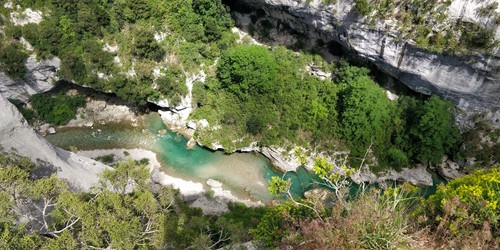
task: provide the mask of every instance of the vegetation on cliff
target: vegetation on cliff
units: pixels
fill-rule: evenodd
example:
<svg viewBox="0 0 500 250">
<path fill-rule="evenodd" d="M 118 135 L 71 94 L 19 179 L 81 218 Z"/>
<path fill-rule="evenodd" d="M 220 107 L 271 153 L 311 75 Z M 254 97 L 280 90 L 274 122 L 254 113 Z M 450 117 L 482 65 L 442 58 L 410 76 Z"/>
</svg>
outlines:
<svg viewBox="0 0 500 250">
<path fill-rule="evenodd" d="M 274 145 L 301 144 L 307 147 L 311 144 L 325 151 L 347 148 L 351 150 L 352 164 L 357 167 L 355 161 L 359 162 L 368 148 L 374 150 L 379 162 L 377 171 L 389 166 L 395 168 L 408 167 L 417 162 L 439 164 L 445 154 L 454 154 L 460 139 L 460 134 L 454 123 L 451 113 L 452 104 L 434 96 L 426 100 L 420 100 L 404 95 L 397 101 L 391 102 L 382 88 L 377 85 L 367 69 L 353 66 L 343 63 L 336 65 L 325 65 L 325 70 L 329 70 L 333 66 L 334 77 L 323 80 L 310 75 L 307 66 L 321 60 L 310 56 L 298 55 L 282 47 L 269 50 L 263 47 L 240 45 L 223 53 L 217 69 L 217 76 L 209 79 L 206 84 L 195 83 L 194 99 L 197 106 L 193 118 L 206 119 L 211 123 L 221 126 L 218 130 L 199 131 L 199 136 L 205 144 L 210 144 L 210 138 L 219 142 L 228 149 L 234 148 L 234 144 L 256 141 L 265 146 Z"/>
<path fill-rule="evenodd" d="M 393 249 L 482 248 L 495 249 L 500 246 L 500 240 L 498 194 L 500 179 L 499 165 L 493 166 L 487 171 L 479 170 L 469 175 L 439 186 L 437 192 L 428 198 L 422 198 L 417 195 L 418 189 L 408 184 L 383 189 L 361 186 L 356 194 L 349 194 L 350 183 L 347 178 L 331 172 L 333 168 L 343 168 L 347 177 L 355 172 L 345 166 L 335 166 L 317 158 L 314 170 L 325 182 L 319 185 L 325 185 L 332 189 L 330 200 L 320 191 L 311 193 L 303 199 L 298 199 L 288 196 L 290 200 L 268 210 L 252 233 L 256 240 L 268 247 L 320 249 Z M 269 186 L 270 193 L 277 195 L 288 192 L 290 186 L 290 182 L 274 177 Z"/>
<path fill-rule="evenodd" d="M 456 20 L 447 18 L 446 12 L 452 1 L 414 1 L 400 0 L 396 1 L 378 0 L 366 1 L 368 0 L 356 0 L 354 9 L 361 17 L 365 17 L 373 26 L 382 23 L 387 23 L 387 20 L 391 20 L 394 30 L 399 33 L 399 39 L 405 39 L 419 47 L 438 53 L 460 54 L 489 53 L 499 44 L 494 38 L 495 30 L 500 23 L 500 15 L 495 11 L 498 7 L 498 2 L 494 1 L 480 5 L 476 11 L 478 18 L 487 18 L 488 22 L 473 23 L 465 18 L 460 17 Z"/>
<path fill-rule="evenodd" d="M 218 1 L 201 0 L 185 1 L 170 1 L 142 0 L 111 2 L 105 1 L 77 1 L 70 4 L 60 1 L 17 0 L 12 2 L 14 6 L 19 5 L 23 8 L 32 8 L 40 10 L 45 14 L 41 24 L 32 23 L 22 26 L 16 26 L 8 20 L 10 10 L 0 5 L 0 12 L 7 14 L 0 17 L 8 32 L 0 36 L 2 52 L 10 51 L 8 60 L 2 60 L 1 66 L 9 75 L 17 77 L 23 76 L 25 53 L 19 41 L 22 36 L 32 45 L 38 58 L 58 56 L 61 60 L 60 78 L 107 92 L 113 92 L 125 100 L 144 105 L 148 99 L 156 100 L 162 97 L 177 99 L 175 91 L 180 95 L 184 94 L 183 89 L 169 88 L 168 85 L 178 85 L 184 74 L 197 71 L 201 65 L 212 65 L 222 50 L 234 43 L 234 38 L 228 28 L 233 24 L 226 7 Z M 163 74 L 167 78 L 161 78 L 157 88 L 154 83 Z M 160 74 L 152 74 L 155 67 Z"/>
<path fill-rule="evenodd" d="M 12 1 L 21 6 L 39 9 L 46 14 L 40 24 L 14 25 L 6 18 L 2 19 L 6 29 L 0 43 L 13 51 L 12 63 L 2 63 L 2 67 L 13 67 L 12 74 L 22 75 L 24 68 L 20 66 L 27 53 L 21 45 L 21 36 L 30 42 L 39 58 L 58 56 L 62 60 L 59 78 L 107 92 L 114 92 L 122 99 L 144 106 L 148 100 L 167 99 L 171 105 L 178 104 L 188 92 L 185 82 L 189 75 L 202 69 L 208 74 L 205 83 L 196 82 L 192 90 L 195 109 L 191 119 L 207 119 L 211 126 L 205 130 L 200 129 L 196 135 L 204 144 L 219 143 L 229 152 L 257 141 L 262 146 L 275 145 L 289 148 L 298 145 L 326 152 L 350 149 L 353 167 L 358 164 L 369 147 L 378 161 L 369 161 L 376 171 L 389 167 L 398 169 L 420 163 L 439 164 L 444 155 L 454 156 L 460 144 L 459 134 L 450 115 L 451 105 L 435 97 L 425 100 L 402 96 L 396 101 L 389 101 L 368 70 L 343 63 L 331 66 L 318 56 L 295 53 L 282 47 L 268 48 L 252 45 L 237 45 L 235 35 L 230 30 L 232 22 L 227 9 L 220 1 L 197 0 L 168 2 L 139 0 L 124 2 L 78 1 L 73 7 L 62 1 Z M 74 108 L 46 107 L 35 106 L 40 117 L 55 124 L 64 124 Z M 332 77 L 323 80 L 313 75 L 317 70 L 328 73 L 333 72 Z M 411 12 L 408 18 L 412 20 L 422 15 Z M 51 119 L 56 113 L 64 114 L 59 120 Z M 394 8 L 402 4 L 379 3 Z M 12 11 L 0 6 L 1 12 Z M 379 12 L 392 13 L 380 7 Z M 432 10 L 438 7 L 426 6 Z"/>
<path fill-rule="evenodd" d="M 256 141 L 261 146 L 275 145 L 288 147 L 299 145 L 325 152 L 347 149 L 351 152 L 349 165 L 355 167 L 365 160 L 377 171 L 388 167 L 398 169 L 420 163 L 439 165 L 444 155 L 456 155 L 460 141 L 460 135 L 451 115 L 452 104 L 435 96 L 420 99 L 403 95 L 396 101 L 389 100 L 368 69 L 343 63 L 332 65 L 317 56 L 299 54 L 282 47 L 267 47 L 252 45 L 237 45 L 228 10 L 219 0 L 160 1 L 154 0 L 110 1 L 16 0 L 13 4 L 42 10 L 45 14 L 42 23 L 16 26 L 9 21 L 5 5 L 0 6 L 0 24 L 6 27 L 0 38 L 0 68 L 13 78 L 22 77 L 26 71 L 23 65 L 28 55 L 20 37 L 25 38 L 32 45 L 38 58 L 59 57 L 62 61 L 58 77 L 107 92 L 113 92 L 127 101 L 143 105 L 149 100 L 166 99 L 176 105 L 189 92 L 184 80 L 192 73 L 204 70 L 208 75 L 205 83 L 195 82 L 193 92 L 196 109 L 192 119 L 207 119 L 211 126 L 198 131 L 196 135 L 204 143 L 219 142 L 229 151 Z M 249 209 L 239 205 L 231 205 L 232 212 L 218 217 L 203 216 L 199 210 L 189 208 L 174 190 L 163 188 L 151 193 L 144 164 L 133 161 L 117 164 L 114 171 L 105 171 L 100 185 L 90 193 L 71 194 L 67 185 L 53 176 L 41 176 L 44 170 L 15 155 L 2 155 L 0 159 L 0 248 L 32 249 L 79 248 L 215 248 L 252 240 L 261 246 L 287 248 L 417 248 L 424 242 L 431 242 L 433 247 L 499 247 L 498 166 L 459 179 L 439 188 L 436 194 L 428 199 L 415 199 L 413 187 L 405 186 L 385 190 L 367 189 L 354 196 L 344 193 L 350 185 L 348 179 L 332 172 L 333 167 L 322 157 L 315 163 L 315 171 L 334 192 L 332 202 L 324 203 L 315 198 L 293 200 L 268 208 Z M 358 1 L 355 10 L 365 16 L 373 12 L 370 4 L 377 4 L 376 18 L 392 16 L 397 8 L 406 10 L 396 15 L 402 38 L 414 39 L 416 45 L 439 52 L 462 53 L 487 50 L 495 46 L 490 29 L 463 22 L 430 30 L 437 19 L 445 18 L 439 12 L 423 13 L 432 10 L 439 10 L 448 3 L 415 2 L 416 8 L 403 8 L 408 1 Z M 81 97 L 35 95 L 30 101 L 34 112 L 17 103 L 27 117 L 38 116 L 52 124 L 63 124 L 73 117 L 77 108 L 85 104 Z M 274 178 L 272 193 L 286 193 L 288 181 Z M 484 151 L 484 163 L 498 156 L 496 144 Z M 313 75 L 319 71 L 333 74 L 323 79 Z M 342 166 L 342 171 L 352 173 L 354 168 Z M 437 231 L 437 235 L 430 234 L 428 230 Z"/>
</svg>

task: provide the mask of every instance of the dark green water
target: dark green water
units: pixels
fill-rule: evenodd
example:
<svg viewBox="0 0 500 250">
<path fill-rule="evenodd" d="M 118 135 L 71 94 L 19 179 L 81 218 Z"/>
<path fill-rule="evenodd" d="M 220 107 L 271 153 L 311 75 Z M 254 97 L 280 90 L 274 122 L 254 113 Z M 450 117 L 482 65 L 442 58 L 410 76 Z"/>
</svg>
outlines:
<svg viewBox="0 0 500 250">
<path fill-rule="evenodd" d="M 96 125 L 92 128 L 81 127 L 60 129 L 57 133 L 46 137 L 54 145 L 67 149 L 74 147 L 83 150 L 122 148 L 143 148 L 156 153 L 165 173 L 172 176 L 203 183 L 208 179 L 214 179 L 222 182 L 226 188 L 230 190 L 239 197 L 257 199 L 265 201 L 269 201 L 272 197 L 268 194 L 267 187 L 272 176 L 283 176 L 279 172 L 273 169 L 269 161 L 263 156 L 252 153 L 236 153 L 227 155 L 219 151 L 214 152 L 210 150 L 197 146 L 191 149 L 186 148 L 186 139 L 181 136 L 169 131 L 163 135 L 158 134 L 159 130 L 166 128 L 158 114 L 150 114 L 145 117 L 143 124 L 137 127 L 119 124 Z M 304 192 L 313 187 L 312 174 L 302 167 L 295 173 L 285 173 L 285 178 L 292 180 L 292 193 L 296 196 L 301 196 Z"/>
</svg>

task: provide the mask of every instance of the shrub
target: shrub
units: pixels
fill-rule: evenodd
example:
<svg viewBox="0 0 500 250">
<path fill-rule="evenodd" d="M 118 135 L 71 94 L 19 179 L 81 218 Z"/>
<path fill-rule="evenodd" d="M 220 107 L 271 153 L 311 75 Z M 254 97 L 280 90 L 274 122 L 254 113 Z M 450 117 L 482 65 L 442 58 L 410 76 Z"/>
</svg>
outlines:
<svg viewBox="0 0 500 250">
<path fill-rule="evenodd" d="M 72 96 L 60 95 L 53 97 L 46 95 L 42 94 L 33 95 L 30 99 L 30 103 L 41 119 L 49 123 L 56 125 L 60 125 L 68 123 L 72 119 L 76 117 L 77 108 L 85 106 L 85 100 L 83 96 Z"/>
<path fill-rule="evenodd" d="M 176 65 L 172 65 L 164 72 L 165 74 L 157 79 L 156 82 L 158 89 L 170 102 L 174 106 L 178 104 L 183 96 L 186 96 L 188 93 L 188 89 L 186 85 L 185 78 L 184 74 L 180 66 Z"/>
<path fill-rule="evenodd" d="M 12 42 L 2 47 L 0 43 L 0 67 L 6 74 L 12 78 L 20 78 L 24 76 L 26 72 L 26 69 L 24 64 L 27 58 L 28 58 L 28 54 L 24 52 L 22 45 L 16 42 Z"/>
<path fill-rule="evenodd" d="M 115 160 L 115 155 L 113 154 L 108 154 L 106 155 L 102 155 L 95 158 L 94 159 L 101 162 L 106 164 L 110 164 L 114 162 Z"/>
<path fill-rule="evenodd" d="M 370 7 L 368 1 L 369 0 L 355 0 L 355 6 L 354 8 L 356 12 L 360 15 L 365 16 L 370 13 Z"/>
<path fill-rule="evenodd" d="M 436 227 L 437 233 L 442 236 L 444 241 L 449 240 L 455 243 L 459 248 L 462 241 L 475 241 L 477 236 L 480 236 L 479 240 L 486 246 L 492 246 L 500 244 L 500 166 L 498 164 L 491 169 L 487 170 L 479 170 L 473 173 L 449 182 L 445 185 L 440 185 L 435 195 L 431 196 L 428 200 L 427 215 L 431 216 L 429 222 Z"/>
<path fill-rule="evenodd" d="M 487 49 L 493 45 L 494 40 L 495 30 L 493 29 L 487 29 L 473 23 L 465 23 L 463 29 L 462 35 L 460 40 L 464 43 L 465 48 L 470 49 Z"/>
<path fill-rule="evenodd" d="M 406 154 L 402 150 L 392 147 L 394 148 L 390 148 L 387 152 L 387 156 L 390 163 L 392 163 L 392 167 L 397 170 L 402 170 L 400 169 L 409 165 L 409 160 Z"/>
<path fill-rule="evenodd" d="M 166 53 L 164 49 L 160 47 L 154 38 L 152 32 L 146 29 L 140 29 L 134 33 L 134 46 L 132 52 L 133 55 L 148 59 L 153 60 L 158 62 L 162 60 Z"/>
<path fill-rule="evenodd" d="M 382 89 L 375 84 L 367 75 L 355 77 L 341 94 L 341 113 L 342 133 L 345 140 L 349 142 L 352 147 L 352 152 L 354 156 L 360 156 L 365 153 L 369 145 L 373 143 L 375 149 L 383 147 L 388 141 L 390 135 L 387 130 L 390 119 L 390 103 Z"/>
<path fill-rule="evenodd" d="M 264 46 L 257 46 L 239 46 L 223 54 L 217 69 L 217 75 L 221 83 L 222 87 L 229 90 L 238 96 L 241 100 L 248 100 L 250 96 L 263 94 L 272 92 L 277 72 L 277 65 L 269 52 Z"/>
</svg>

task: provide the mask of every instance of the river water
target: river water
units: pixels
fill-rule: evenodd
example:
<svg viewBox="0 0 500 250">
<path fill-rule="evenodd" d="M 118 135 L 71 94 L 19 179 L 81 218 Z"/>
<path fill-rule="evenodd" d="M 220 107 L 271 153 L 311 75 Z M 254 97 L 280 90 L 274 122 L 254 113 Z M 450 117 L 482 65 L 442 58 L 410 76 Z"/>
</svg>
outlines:
<svg viewBox="0 0 500 250">
<path fill-rule="evenodd" d="M 267 202 L 273 199 L 269 194 L 267 187 L 272 176 L 284 176 L 280 172 L 273 168 L 269 160 L 261 155 L 254 153 L 234 153 L 229 155 L 219 151 L 213 151 L 197 145 L 190 149 L 186 148 L 187 139 L 168 130 L 157 113 L 152 113 L 141 117 L 138 127 L 134 127 L 129 124 L 96 124 L 92 127 L 75 127 L 59 129 L 56 134 L 46 136 L 47 140 L 56 146 L 69 150 L 73 149 L 86 150 L 122 148 L 141 148 L 155 152 L 164 172 L 168 175 L 205 184 L 208 179 L 214 179 L 223 183 L 225 189 L 229 189 L 234 194 L 241 198 Z M 320 180 L 303 167 L 299 167 L 296 172 L 289 172 L 284 175 L 285 179 L 290 179 L 292 183 L 291 192 L 295 197 L 301 197 L 304 192 L 315 187 Z M 436 185 L 432 187 L 422 187 L 419 194 L 425 197 L 435 193 Z M 434 184 L 443 182 L 442 178 L 433 173 Z M 353 185 L 350 193 L 355 193 L 358 185 Z M 158 134 L 159 130 L 166 130 L 166 134 Z"/>
<path fill-rule="evenodd" d="M 186 148 L 186 139 L 179 135 L 168 131 L 164 134 L 159 134 L 158 131 L 167 129 L 158 114 L 154 113 L 143 116 L 137 128 L 127 124 L 95 124 L 92 128 L 86 127 L 60 128 L 56 134 L 46 136 L 47 140 L 56 146 L 69 150 L 72 149 L 85 150 L 123 148 L 142 148 L 155 152 L 164 172 L 169 175 L 176 177 L 203 183 L 210 179 L 214 179 L 223 183 L 225 188 L 230 190 L 240 198 L 249 198 L 253 200 L 261 200 L 266 202 L 272 199 L 267 190 L 268 183 L 272 176 L 282 176 L 283 174 L 275 170 L 267 159 L 260 154 L 252 153 L 235 153 L 228 155 L 218 151 L 212 151 L 197 145 L 190 149 Z M 292 192 L 296 197 L 301 196 L 303 192 L 314 187 L 312 174 L 300 166 L 296 173 L 286 173 L 285 178 L 292 180 Z"/>
</svg>

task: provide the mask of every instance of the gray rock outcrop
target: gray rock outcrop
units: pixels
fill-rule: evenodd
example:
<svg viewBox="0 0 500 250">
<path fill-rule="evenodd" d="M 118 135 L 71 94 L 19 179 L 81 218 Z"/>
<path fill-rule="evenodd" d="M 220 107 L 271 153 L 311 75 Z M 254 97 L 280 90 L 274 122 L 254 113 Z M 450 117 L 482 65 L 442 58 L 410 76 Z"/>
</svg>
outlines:
<svg viewBox="0 0 500 250">
<path fill-rule="evenodd" d="M 351 176 L 354 182 L 359 183 L 363 182 L 370 183 L 383 183 L 389 181 L 395 181 L 408 182 L 413 185 L 420 186 L 432 186 L 433 182 L 432 175 L 427 171 L 427 167 L 423 165 L 417 164 L 416 168 L 403 168 L 401 171 L 389 170 L 382 173 L 376 174 L 373 173 L 367 169 L 363 169 L 357 172 Z"/>
<path fill-rule="evenodd" d="M 20 155 L 28 157 L 34 162 L 40 163 L 43 170 L 52 173 L 56 173 L 59 178 L 68 182 L 71 188 L 76 191 L 88 191 L 99 179 L 98 175 L 105 169 L 110 167 L 90 159 L 55 147 L 48 142 L 40 135 L 36 133 L 14 106 L 4 97 L 0 93 L 0 146 L 3 151 L 13 151 Z"/>
<path fill-rule="evenodd" d="M 500 56 L 497 51 L 490 51 L 489 55 L 475 53 L 465 56 L 455 56 L 444 53 L 440 54 L 416 47 L 414 40 L 402 38 L 397 32 L 396 20 L 382 20 L 371 22 L 364 18 L 357 15 L 354 9 L 355 3 L 351 0 L 339 0 L 334 4 L 324 6 L 322 0 L 303 1 L 289 0 L 239 0 L 229 3 L 234 6 L 245 6 L 238 9 L 244 13 L 233 13 L 239 27 L 243 30 L 253 30 L 256 18 L 266 22 L 262 27 L 267 29 L 268 37 L 278 43 L 286 45 L 295 45 L 300 44 L 302 48 L 315 47 L 318 43 L 325 44 L 339 43 L 343 49 L 351 52 L 373 63 L 414 90 L 426 94 L 434 93 L 453 101 L 459 106 L 465 108 L 487 108 L 500 107 Z M 444 12 L 448 18 L 443 22 L 455 23 L 459 20 L 475 23 L 484 26 L 492 26 L 494 14 L 485 17 L 477 14 L 478 10 L 485 7 L 493 1 L 465 0 L 453 0 Z M 494 25 L 494 35 L 497 41 L 500 37 L 500 29 Z M 498 15 L 498 9 L 492 12 Z"/>
<path fill-rule="evenodd" d="M 448 159 L 444 159 L 442 163 L 436 166 L 436 169 L 439 174 L 443 177 L 449 180 L 455 179 L 458 178 L 463 177 L 463 174 L 462 174 L 458 171 L 460 167 L 458 164 Z"/>
<path fill-rule="evenodd" d="M 54 87 L 54 83 L 58 80 L 57 73 L 60 66 L 60 59 L 56 57 L 50 59 L 37 61 L 35 55 L 30 55 L 26 61 L 25 65 L 27 72 L 22 78 L 16 79 L 12 79 L 3 72 L 0 72 L 0 92 L 5 98 L 18 99 L 23 101 L 27 101 L 31 95 L 48 91 Z"/>
</svg>

